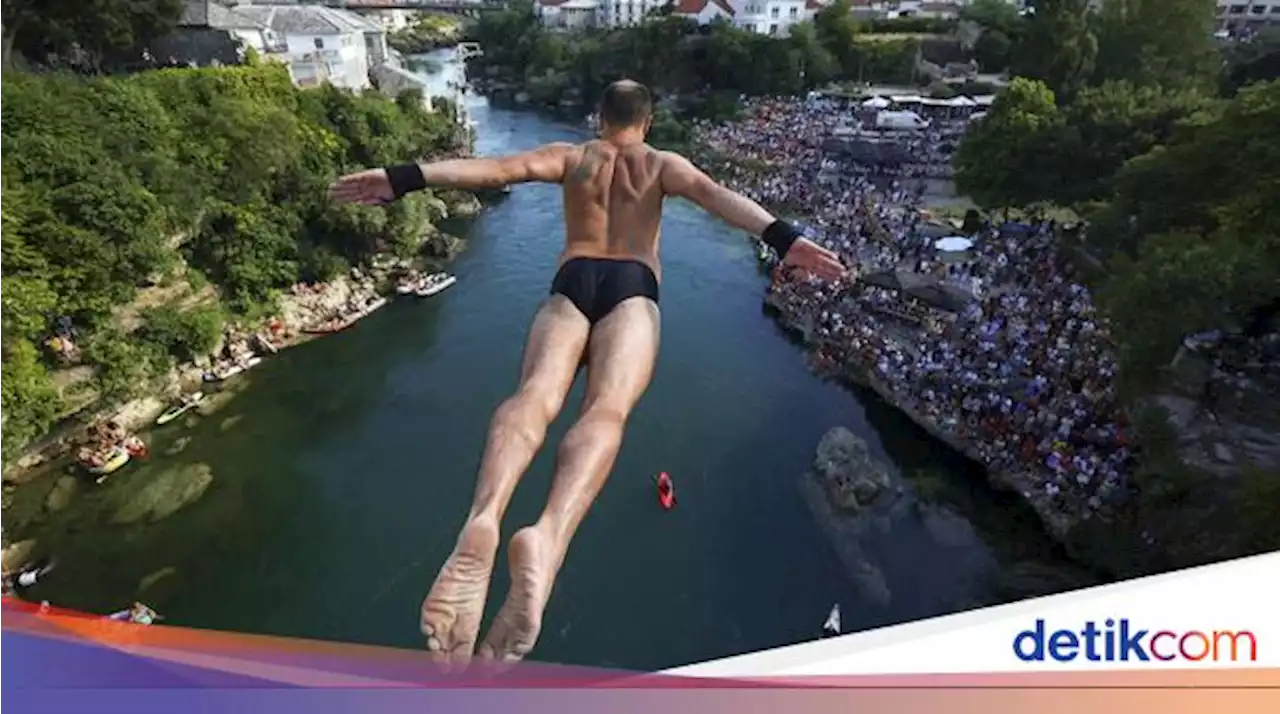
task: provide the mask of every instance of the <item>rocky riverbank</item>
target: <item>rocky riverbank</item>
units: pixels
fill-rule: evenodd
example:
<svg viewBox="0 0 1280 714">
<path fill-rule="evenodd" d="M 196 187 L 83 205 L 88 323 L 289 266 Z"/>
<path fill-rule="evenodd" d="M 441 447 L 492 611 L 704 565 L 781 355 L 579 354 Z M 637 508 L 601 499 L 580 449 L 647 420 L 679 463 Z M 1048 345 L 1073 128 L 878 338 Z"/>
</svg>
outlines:
<svg viewBox="0 0 1280 714">
<path fill-rule="evenodd" d="M 1080 523 L 1078 519 L 1055 508 L 1048 497 L 1039 489 L 1033 487 L 1031 475 L 993 470 L 973 446 L 943 426 L 913 408 L 907 398 L 869 372 L 850 364 L 834 376 L 847 384 L 871 390 L 887 403 L 903 413 L 934 438 L 986 468 L 989 479 L 997 488 L 1015 492 L 1022 496 L 1040 518 L 1050 535 L 1059 540 L 1066 540 L 1074 527 Z M 788 311 L 771 295 L 765 298 L 766 305 L 782 327 L 810 348 L 818 346 L 815 331 L 798 315 Z"/>
<path fill-rule="evenodd" d="M 391 33 L 388 37 L 388 44 L 392 49 L 405 55 L 420 55 L 439 49 L 455 46 L 462 40 L 462 25 L 456 18 L 439 15 L 421 15 L 413 25 Z"/>
<path fill-rule="evenodd" d="M 379 254 L 367 265 L 335 278 L 327 283 L 324 292 L 286 292 L 278 298 L 276 351 L 291 347 L 316 338 L 303 332 L 319 320 L 340 310 L 359 294 L 385 293 L 389 291 L 394 271 L 406 267 L 410 262 Z M 95 410 L 91 404 L 78 416 L 78 421 L 86 423 L 96 418 L 108 417 L 128 431 L 144 431 L 171 404 L 174 396 L 199 390 L 204 372 L 215 362 L 210 356 L 202 356 L 192 362 L 178 365 L 157 380 L 149 393 L 107 410 Z M 53 462 L 62 460 L 73 447 L 74 424 L 72 429 L 31 446 L 4 474 L 5 483 L 21 483 Z M 440 229 L 433 223 L 428 223 L 423 230 L 419 251 L 424 260 L 437 266 L 450 261 L 465 249 L 465 241 Z M 433 214 L 437 220 L 474 218 L 483 207 L 477 195 L 461 191 L 438 192 L 433 198 Z M 239 325 L 237 332 L 246 335 L 256 332 L 261 326 Z M 216 344 L 211 354 L 220 354 L 227 343 L 225 337 Z M 79 375 L 81 381 L 92 380 L 92 372 Z M 202 411 L 217 408 L 214 404 L 201 405 Z"/>
<path fill-rule="evenodd" d="M 1007 562 L 996 562 L 985 555 L 984 541 L 968 518 L 919 490 L 919 481 L 910 481 L 874 457 L 866 443 L 845 427 L 836 427 L 825 433 L 801 482 L 806 501 L 843 562 L 861 605 L 882 609 L 899 597 L 918 595 L 911 590 L 919 581 L 919 568 L 926 562 L 944 563 L 966 581 L 958 601 L 933 605 L 946 611 L 1050 594 L 1097 584 L 1098 579 L 1085 570 L 1066 564 L 1021 556 Z M 924 533 L 924 538 L 912 537 L 919 559 L 907 561 L 885 555 L 897 552 L 892 544 L 906 533 Z"/>
</svg>

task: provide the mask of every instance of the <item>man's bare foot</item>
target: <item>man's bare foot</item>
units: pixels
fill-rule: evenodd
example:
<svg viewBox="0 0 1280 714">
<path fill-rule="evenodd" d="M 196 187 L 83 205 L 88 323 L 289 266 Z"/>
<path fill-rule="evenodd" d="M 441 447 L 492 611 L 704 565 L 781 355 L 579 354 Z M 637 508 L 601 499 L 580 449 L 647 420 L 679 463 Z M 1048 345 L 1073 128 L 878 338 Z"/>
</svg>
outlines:
<svg viewBox="0 0 1280 714">
<path fill-rule="evenodd" d="M 482 659 L 503 662 L 515 662 L 529 654 L 534 647 L 540 631 L 543 613 L 559 566 L 552 539 L 534 525 L 520 530 L 511 539 L 508 549 L 511 584 L 507 599 L 492 623 L 489 631 L 478 652 Z"/>
<path fill-rule="evenodd" d="M 421 629 L 427 640 L 427 647 L 436 662 L 444 664 L 465 664 L 472 656 L 478 633 L 500 535 L 498 524 L 489 520 L 475 519 L 468 522 L 461 531 L 454 551 L 442 567 L 421 609 Z"/>
</svg>

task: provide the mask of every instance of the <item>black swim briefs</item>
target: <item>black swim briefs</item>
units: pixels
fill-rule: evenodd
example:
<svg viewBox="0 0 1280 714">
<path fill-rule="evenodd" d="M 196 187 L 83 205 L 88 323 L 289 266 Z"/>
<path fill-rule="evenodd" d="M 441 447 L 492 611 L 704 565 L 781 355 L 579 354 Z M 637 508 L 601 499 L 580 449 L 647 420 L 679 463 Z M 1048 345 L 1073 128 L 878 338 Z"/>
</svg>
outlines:
<svg viewBox="0 0 1280 714">
<path fill-rule="evenodd" d="M 552 282 L 551 293 L 565 296 L 594 324 L 610 313 L 618 304 L 627 299 L 639 296 L 647 297 L 657 303 L 659 298 L 658 280 L 652 270 L 644 263 L 634 260 L 580 258 L 569 259 L 560 268 Z"/>
</svg>

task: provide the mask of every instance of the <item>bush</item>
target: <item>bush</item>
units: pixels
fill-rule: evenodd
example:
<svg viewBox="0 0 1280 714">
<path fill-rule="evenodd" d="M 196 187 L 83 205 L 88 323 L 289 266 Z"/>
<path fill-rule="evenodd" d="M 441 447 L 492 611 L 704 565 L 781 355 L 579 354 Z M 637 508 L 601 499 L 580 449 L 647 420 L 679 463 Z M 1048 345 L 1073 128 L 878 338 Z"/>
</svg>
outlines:
<svg viewBox="0 0 1280 714">
<path fill-rule="evenodd" d="M 953 31 L 957 24 L 956 20 L 943 18 L 903 17 L 898 18 L 886 18 L 869 20 L 865 25 L 867 33 L 878 34 L 945 34 Z"/>
<path fill-rule="evenodd" d="M 133 340 L 116 328 L 107 328 L 95 334 L 84 350 L 85 362 L 96 368 L 95 380 L 99 393 L 99 401 L 105 405 L 119 404 L 144 392 L 153 380 L 155 374 L 170 365 L 171 361 L 161 348 L 149 342 Z"/>
<path fill-rule="evenodd" d="M 182 313 L 170 306 L 148 310 L 143 315 L 144 323 L 136 335 L 139 339 L 156 345 L 175 358 L 181 361 L 191 361 L 201 356 L 209 354 L 215 347 L 222 332 L 224 320 L 221 310 L 215 306 L 203 306 Z"/>
</svg>

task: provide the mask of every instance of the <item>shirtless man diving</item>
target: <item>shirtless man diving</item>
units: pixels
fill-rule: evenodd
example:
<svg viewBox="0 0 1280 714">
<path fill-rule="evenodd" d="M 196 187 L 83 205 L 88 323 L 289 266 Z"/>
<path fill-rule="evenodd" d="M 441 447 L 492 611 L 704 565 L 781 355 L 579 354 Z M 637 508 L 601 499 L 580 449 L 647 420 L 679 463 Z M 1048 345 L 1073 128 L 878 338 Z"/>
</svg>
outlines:
<svg viewBox="0 0 1280 714">
<path fill-rule="evenodd" d="M 784 257 L 784 264 L 832 281 L 846 273 L 835 254 L 802 237 L 800 231 L 750 200 L 718 184 L 681 155 L 653 149 L 644 143 L 653 113 L 650 92 L 642 85 L 625 79 L 606 87 L 600 107 L 600 138 L 580 145 L 557 143 L 506 157 L 452 160 L 368 170 L 341 177 L 330 189 L 331 198 L 344 203 L 383 204 L 425 187 L 477 190 L 528 182 L 562 184 L 566 241 L 548 298 L 533 318 L 516 393 L 497 408 L 490 426 L 472 504 L 456 544 L 422 605 L 421 628 L 437 662 L 463 665 L 473 657 L 510 662 L 525 657 L 535 645 L 547 601 L 573 535 L 606 480 L 620 448 L 627 419 L 650 382 L 659 345 L 659 225 L 666 196 L 684 197 L 731 225 L 761 237 Z M 538 522 L 515 533 L 508 546 L 511 588 L 485 639 L 475 648 L 500 535 L 500 523 L 518 482 L 544 441 L 548 426 L 558 415 L 582 363 L 587 367 L 587 389 L 580 415 L 559 446 L 552 490 Z"/>
</svg>

